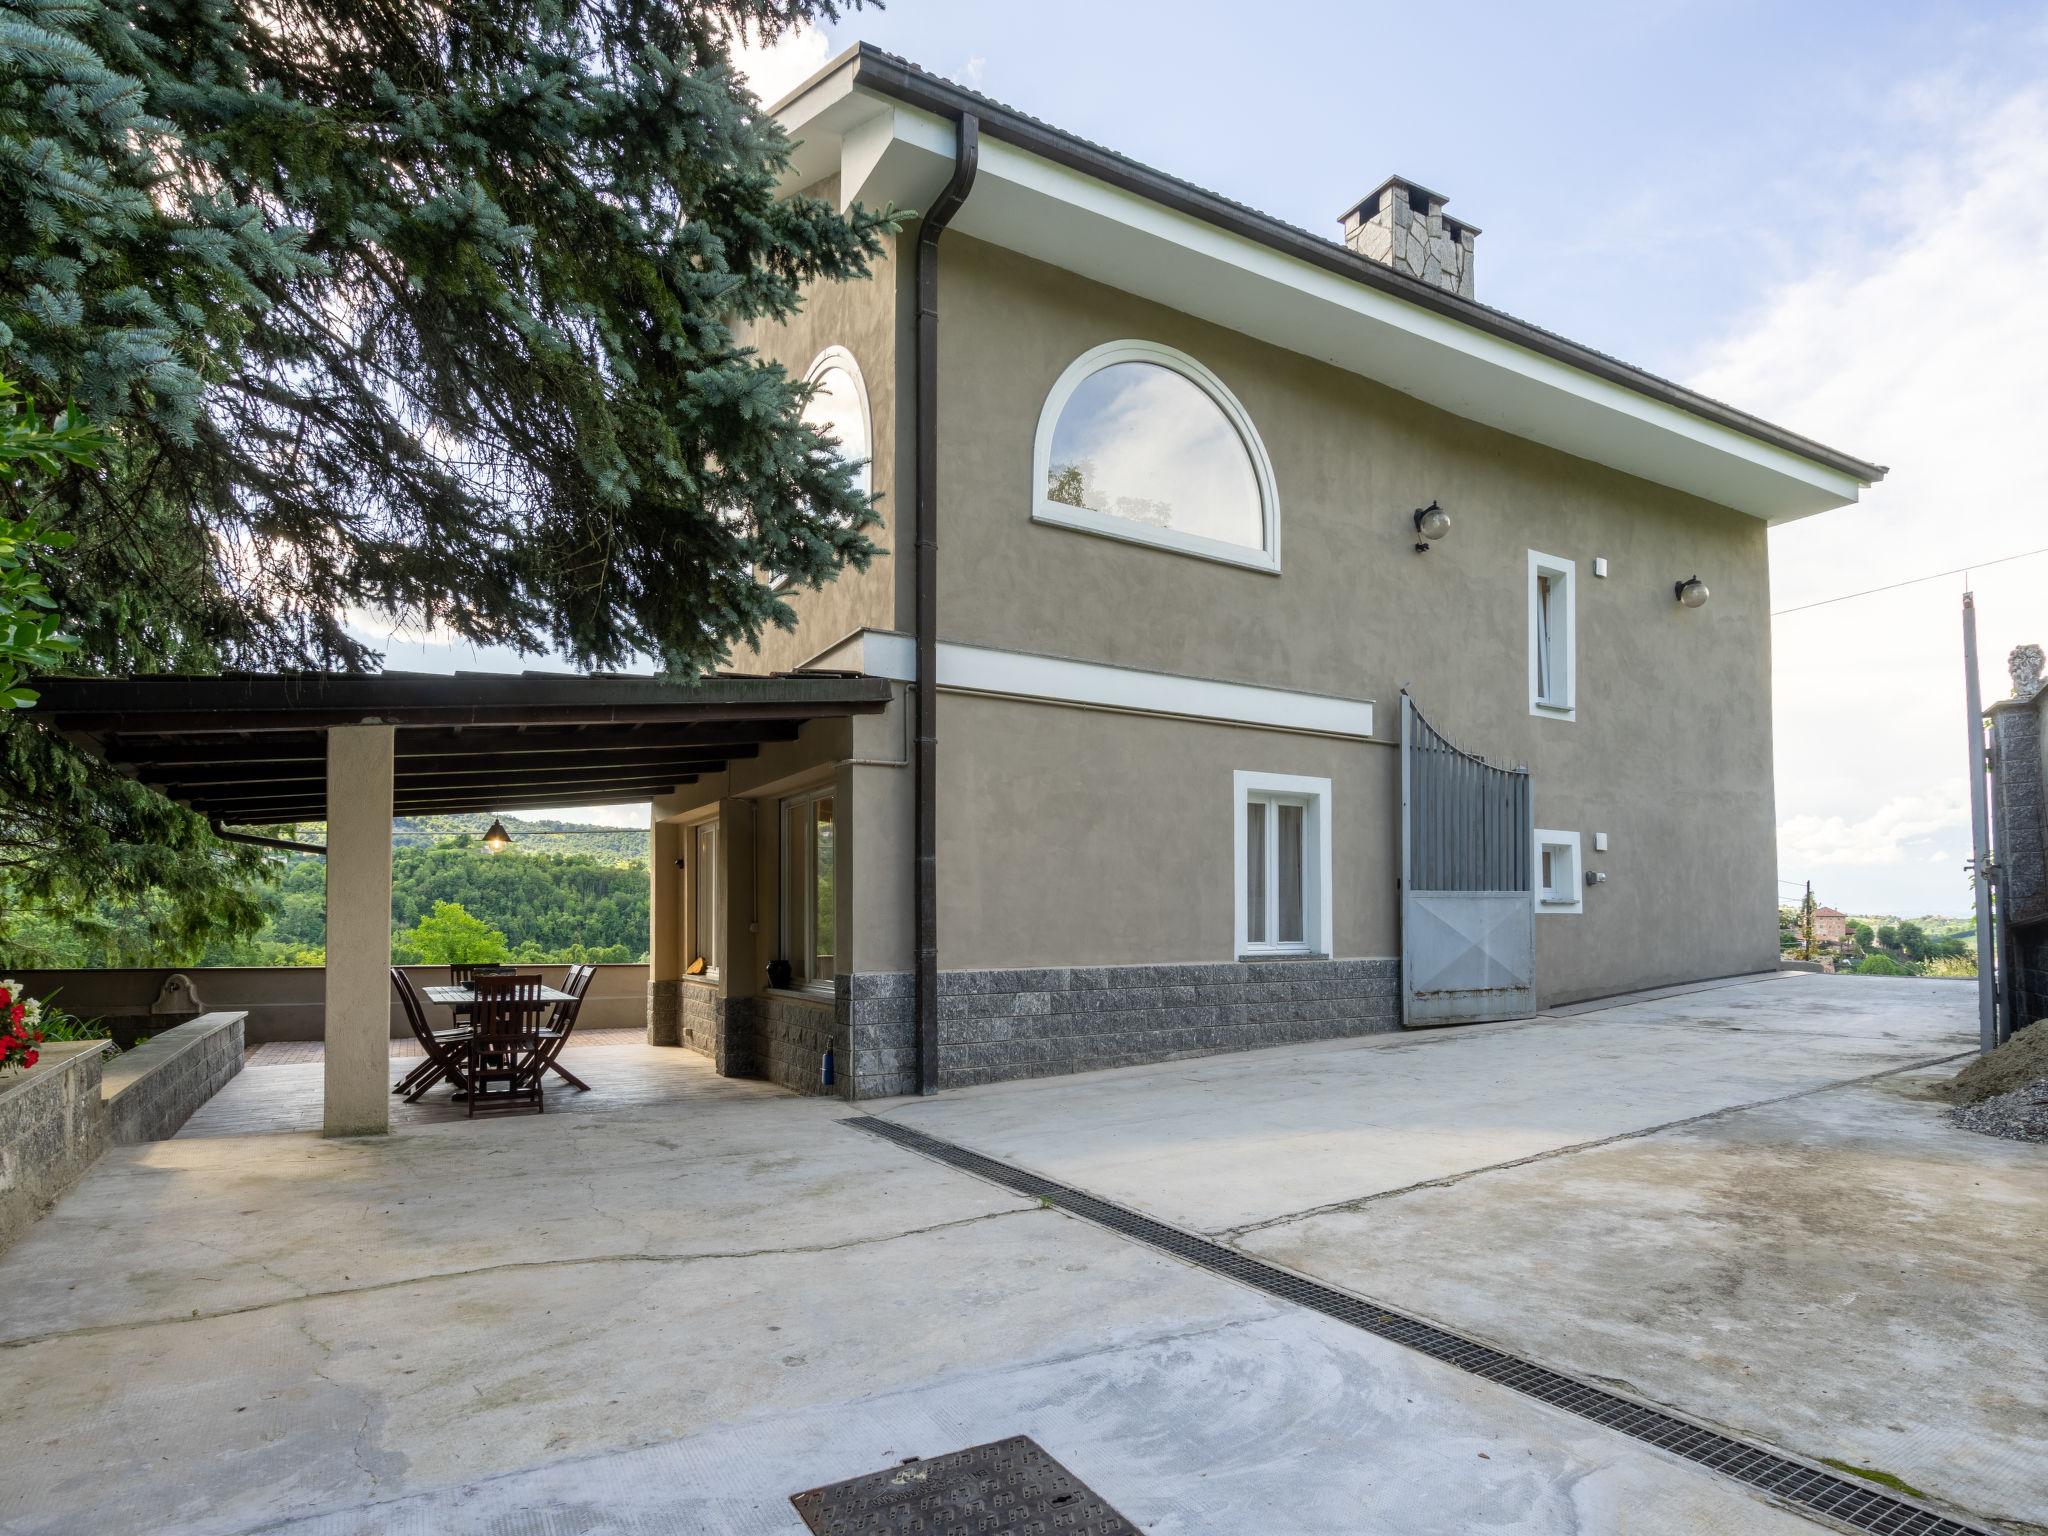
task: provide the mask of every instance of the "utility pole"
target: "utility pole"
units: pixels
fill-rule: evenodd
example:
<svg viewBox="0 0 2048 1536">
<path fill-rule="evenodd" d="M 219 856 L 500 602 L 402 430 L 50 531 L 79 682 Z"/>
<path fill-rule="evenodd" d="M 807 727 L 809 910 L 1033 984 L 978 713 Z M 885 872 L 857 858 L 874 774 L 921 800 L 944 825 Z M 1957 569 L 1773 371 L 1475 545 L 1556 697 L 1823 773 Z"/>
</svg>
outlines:
<svg viewBox="0 0 2048 1536">
<path fill-rule="evenodd" d="M 1967 590 L 1963 596 L 1963 628 L 1968 736 L 1968 767 L 1972 814 L 1973 842 L 1972 869 L 1975 903 L 1980 1035 L 1980 1054 L 1994 1050 L 1999 1042 L 1995 955 L 1997 951 L 1992 928 L 1991 880 L 1985 738 L 1978 663 L 1974 594 Z"/>
</svg>

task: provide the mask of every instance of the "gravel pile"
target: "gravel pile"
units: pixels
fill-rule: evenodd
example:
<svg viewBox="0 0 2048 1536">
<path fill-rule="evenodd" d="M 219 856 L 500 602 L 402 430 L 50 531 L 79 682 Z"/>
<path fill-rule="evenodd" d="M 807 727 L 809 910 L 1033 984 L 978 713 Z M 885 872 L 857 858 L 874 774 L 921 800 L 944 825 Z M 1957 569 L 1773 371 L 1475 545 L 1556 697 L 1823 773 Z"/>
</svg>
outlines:
<svg viewBox="0 0 2048 1536">
<path fill-rule="evenodd" d="M 2048 1142 L 2048 1077 L 2043 1077 L 2018 1088 L 1948 1112 L 1948 1118 L 1959 1127 L 1999 1138 L 2028 1142 Z"/>
<path fill-rule="evenodd" d="M 2023 1089 L 2048 1076 L 2048 1018 L 2017 1029 L 2006 1042 L 1988 1054 L 1971 1057 L 1963 1069 L 1938 1089 L 1956 1105 L 1965 1106 Z"/>
</svg>

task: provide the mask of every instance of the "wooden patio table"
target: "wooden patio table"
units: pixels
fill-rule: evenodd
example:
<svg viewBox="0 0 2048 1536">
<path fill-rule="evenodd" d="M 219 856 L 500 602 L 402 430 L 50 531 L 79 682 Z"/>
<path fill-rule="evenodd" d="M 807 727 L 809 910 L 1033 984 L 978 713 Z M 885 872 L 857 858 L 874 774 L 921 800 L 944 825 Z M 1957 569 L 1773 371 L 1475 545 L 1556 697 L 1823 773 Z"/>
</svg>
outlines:
<svg viewBox="0 0 2048 1536">
<path fill-rule="evenodd" d="M 435 1004 L 450 1007 L 473 1007 L 477 1001 L 477 992 L 471 985 L 431 985 L 420 988 L 422 995 Z M 565 1003 L 573 1000 L 571 994 L 543 985 L 540 990 L 540 1000 L 550 1003 Z"/>
</svg>

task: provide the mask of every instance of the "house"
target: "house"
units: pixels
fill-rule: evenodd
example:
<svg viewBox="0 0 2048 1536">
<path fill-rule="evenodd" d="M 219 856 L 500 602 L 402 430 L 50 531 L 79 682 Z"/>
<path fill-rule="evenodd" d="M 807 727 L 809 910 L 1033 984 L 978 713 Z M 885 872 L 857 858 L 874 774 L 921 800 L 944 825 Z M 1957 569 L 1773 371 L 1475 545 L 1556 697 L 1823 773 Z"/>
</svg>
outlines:
<svg viewBox="0 0 2048 1536">
<path fill-rule="evenodd" d="M 820 590 L 789 594 L 800 623 L 734 664 L 753 671 L 838 670 L 891 680 L 886 712 L 822 720 L 655 801 L 651 1038 L 710 1052 L 724 1070 L 857 1098 L 1475 1017 L 1776 966 L 1767 528 L 1851 503 L 1885 471 L 1487 307 L 1477 237 L 1428 187 L 1393 177 L 1337 216 L 1338 240 L 1295 229 L 862 46 L 840 56 L 774 109 L 798 145 L 788 185 L 840 201 L 920 209 L 869 281 L 814 289 L 801 315 L 750 340 L 818 389 L 812 407 L 882 497 L 884 557 Z"/>
<path fill-rule="evenodd" d="M 1816 944 L 1839 946 L 1847 941 L 1847 915 L 1830 907 L 1820 907 L 1815 909 L 1813 916 L 1813 937 Z"/>
</svg>

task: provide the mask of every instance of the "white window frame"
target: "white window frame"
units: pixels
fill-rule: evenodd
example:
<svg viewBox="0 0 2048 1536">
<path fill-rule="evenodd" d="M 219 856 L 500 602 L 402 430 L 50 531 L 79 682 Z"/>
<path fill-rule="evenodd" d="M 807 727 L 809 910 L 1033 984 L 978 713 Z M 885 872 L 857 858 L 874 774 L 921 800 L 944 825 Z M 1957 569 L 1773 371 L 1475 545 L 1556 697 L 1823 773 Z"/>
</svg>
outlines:
<svg viewBox="0 0 2048 1536">
<path fill-rule="evenodd" d="M 702 927 L 698 881 L 702 833 L 709 828 L 714 843 L 712 882 L 714 903 L 721 883 L 717 867 L 718 854 L 715 847 L 722 837 L 718 817 L 713 816 L 687 824 L 681 830 L 688 843 L 685 860 L 686 944 L 685 966 L 700 955 L 706 961 L 706 970 L 695 977 L 685 976 L 687 980 L 716 981 L 720 978 L 720 966 L 717 953 L 719 934 L 709 948 L 701 947 Z"/>
<path fill-rule="evenodd" d="M 1580 832 L 1538 828 L 1533 833 L 1533 891 L 1536 910 L 1540 914 L 1571 915 L 1583 913 L 1584 890 Z M 1543 857 L 1546 849 L 1563 851 L 1570 866 L 1562 886 L 1546 889 L 1543 877 Z"/>
<path fill-rule="evenodd" d="M 788 814 L 793 808 L 813 808 L 820 800 L 833 799 L 835 926 L 840 908 L 840 877 L 844 867 L 841 857 L 843 843 L 839 836 L 843 823 L 836 783 L 827 782 L 775 801 L 779 850 L 778 930 L 782 957 L 792 965 L 791 990 L 833 996 L 841 963 L 838 932 L 833 933 L 834 977 L 818 979 L 808 973 L 815 960 L 815 877 L 808 838 L 804 850 L 793 849 L 788 833 Z M 789 898 L 793 882 L 802 889 L 802 935 L 793 936 L 789 931 L 791 902 Z M 794 868 L 799 858 L 804 866 L 800 872 Z M 803 966 L 795 964 L 800 956 Z"/>
<path fill-rule="evenodd" d="M 1279 502 L 1270 460 L 1248 413 L 1220 378 L 1195 358 L 1171 348 L 1143 340 L 1128 339 L 1097 346 L 1074 360 L 1054 384 L 1042 408 L 1034 443 L 1032 501 L 1033 521 L 1278 575 L 1281 567 Z M 1052 501 L 1047 494 L 1054 435 L 1060 416 L 1076 390 L 1092 375 L 1114 365 L 1133 362 L 1159 365 L 1191 381 L 1216 403 L 1239 436 L 1252 465 L 1261 503 L 1263 546 L 1262 550 L 1166 528 L 1157 528 L 1087 508 Z"/>
<path fill-rule="evenodd" d="M 1537 717 L 1570 721 L 1576 719 L 1576 573 L 1574 561 L 1530 550 L 1527 559 L 1527 646 L 1528 688 L 1531 714 Z M 1546 697 L 1540 689 L 1540 639 L 1541 603 L 1539 581 L 1546 575 L 1561 583 L 1561 602 L 1554 601 L 1551 626 L 1552 690 Z"/>
<path fill-rule="evenodd" d="M 1333 955 L 1334 949 L 1331 787 L 1330 778 L 1236 770 L 1233 776 L 1233 855 L 1234 949 L 1239 957 L 1286 955 Z M 1248 803 L 1253 799 L 1296 802 L 1305 806 L 1303 837 L 1303 943 L 1249 942 L 1247 860 Z M 1270 872 L 1266 884 L 1269 913 L 1265 931 L 1274 934 L 1278 897 L 1277 882 Z M 1269 869 L 1277 867 L 1278 841 L 1269 835 L 1267 842 Z"/>
</svg>

